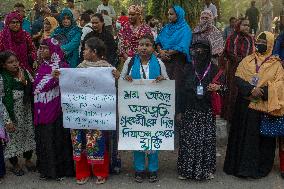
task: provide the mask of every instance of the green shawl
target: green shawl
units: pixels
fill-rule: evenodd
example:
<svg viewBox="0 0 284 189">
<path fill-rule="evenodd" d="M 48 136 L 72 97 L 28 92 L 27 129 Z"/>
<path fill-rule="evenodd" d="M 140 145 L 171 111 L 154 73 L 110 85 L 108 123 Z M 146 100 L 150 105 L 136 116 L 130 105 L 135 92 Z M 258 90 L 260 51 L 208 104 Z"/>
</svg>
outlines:
<svg viewBox="0 0 284 189">
<path fill-rule="evenodd" d="M 14 78 L 12 74 L 4 70 L 1 72 L 2 80 L 3 78 L 4 90 L 4 96 L 2 100 L 2 101 L 6 108 L 10 118 L 14 123 L 15 120 L 14 107 L 13 90 L 16 90 L 25 91 L 25 86 L 22 82 L 18 81 Z M 25 78 L 28 82 L 30 81 L 29 78 L 28 74 L 25 70 L 24 74 Z"/>
</svg>

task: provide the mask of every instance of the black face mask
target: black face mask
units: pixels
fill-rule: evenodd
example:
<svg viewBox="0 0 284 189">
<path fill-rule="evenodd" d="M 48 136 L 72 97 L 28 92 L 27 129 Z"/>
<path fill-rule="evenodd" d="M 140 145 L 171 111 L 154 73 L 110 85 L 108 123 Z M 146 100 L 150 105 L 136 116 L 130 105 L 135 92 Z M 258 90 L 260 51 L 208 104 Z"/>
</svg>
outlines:
<svg viewBox="0 0 284 189">
<path fill-rule="evenodd" d="M 256 48 L 257 52 L 259 52 L 261 54 L 265 53 L 267 50 L 267 45 L 263 44 L 256 44 Z"/>
<path fill-rule="evenodd" d="M 191 52 L 190 52 L 192 57 L 194 61 L 199 62 L 207 62 L 208 58 L 209 52 L 208 50 L 196 51 L 193 49 L 192 48 Z"/>
</svg>

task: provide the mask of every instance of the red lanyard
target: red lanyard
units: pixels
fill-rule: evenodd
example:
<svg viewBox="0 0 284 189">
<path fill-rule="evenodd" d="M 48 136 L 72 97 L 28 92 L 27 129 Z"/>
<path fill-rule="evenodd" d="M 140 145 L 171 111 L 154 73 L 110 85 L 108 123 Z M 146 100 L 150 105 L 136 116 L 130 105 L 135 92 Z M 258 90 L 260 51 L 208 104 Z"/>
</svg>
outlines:
<svg viewBox="0 0 284 189">
<path fill-rule="evenodd" d="M 211 67 L 211 63 L 212 65 L 211 61 L 207 68 L 203 74 L 203 75 L 201 78 L 200 75 L 196 72 L 195 65 L 194 61 L 192 61 L 193 66 L 195 71 L 195 74 L 198 79 L 200 84 L 201 84 L 202 81 L 208 73 Z"/>
</svg>

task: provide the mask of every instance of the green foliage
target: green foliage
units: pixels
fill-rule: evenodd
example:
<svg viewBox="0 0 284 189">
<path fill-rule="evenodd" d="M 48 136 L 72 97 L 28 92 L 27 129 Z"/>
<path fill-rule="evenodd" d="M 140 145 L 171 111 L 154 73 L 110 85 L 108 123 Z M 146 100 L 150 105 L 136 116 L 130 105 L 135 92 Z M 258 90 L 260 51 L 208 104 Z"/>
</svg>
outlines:
<svg viewBox="0 0 284 189">
<path fill-rule="evenodd" d="M 149 5 L 149 13 L 150 13 L 157 17 L 162 17 L 162 18 L 165 22 L 167 19 L 167 15 L 168 9 L 174 5 L 179 5 L 184 8 L 186 13 L 186 17 L 191 26 L 193 26 L 197 23 L 199 19 L 198 19 L 203 6 L 203 1 L 201 0 L 155 0 L 150 0 L 148 1 Z"/>
</svg>

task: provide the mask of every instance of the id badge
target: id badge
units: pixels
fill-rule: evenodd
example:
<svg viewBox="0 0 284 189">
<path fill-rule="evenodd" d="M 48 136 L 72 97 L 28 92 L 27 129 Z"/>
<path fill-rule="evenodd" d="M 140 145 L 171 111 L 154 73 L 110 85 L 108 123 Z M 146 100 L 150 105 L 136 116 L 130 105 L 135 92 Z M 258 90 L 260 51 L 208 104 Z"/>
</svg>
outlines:
<svg viewBox="0 0 284 189">
<path fill-rule="evenodd" d="M 257 76 L 253 76 L 251 80 L 251 84 L 254 86 L 257 86 L 259 81 L 259 77 Z"/>
<path fill-rule="evenodd" d="M 202 96 L 204 95 L 204 89 L 202 85 L 198 85 L 200 86 L 197 86 L 197 95 Z"/>
</svg>

